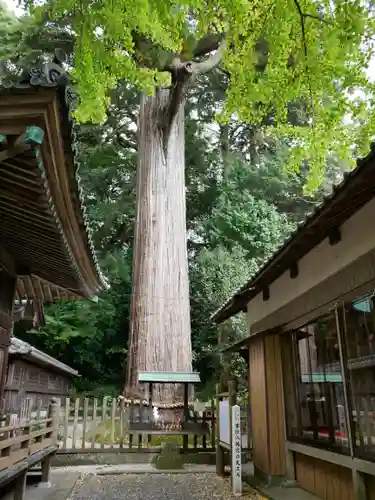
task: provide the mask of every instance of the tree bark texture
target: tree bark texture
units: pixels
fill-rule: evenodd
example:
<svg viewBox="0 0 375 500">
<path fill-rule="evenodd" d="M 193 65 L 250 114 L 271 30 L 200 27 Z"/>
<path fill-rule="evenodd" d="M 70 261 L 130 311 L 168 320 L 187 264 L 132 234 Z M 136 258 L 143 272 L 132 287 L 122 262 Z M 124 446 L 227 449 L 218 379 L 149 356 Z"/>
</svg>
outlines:
<svg viewBox="0 0 375 500">
<path fill-rule="evenodd" d="M 192 359 L 188 267 L 186 233 L 185 171 L 184 137 L 184 102 L 180 103 L 169 128 L 164 126 L 165 113 L 171 98 L 169 89 L 157 89 L 154 96 L 143 96 L 141 100 L 139 122 L 137 188 L 137 207 L 133 262 L 133 273 L 129 347 L 126 392 L 140 393 L 140 388 L 137 383 L 137 371 L 192 371 Z M 175 386 L 154 384 L 153 395 L 155 402 L 175 401 L 180 398 L 180 393 Z"/>
</svg>

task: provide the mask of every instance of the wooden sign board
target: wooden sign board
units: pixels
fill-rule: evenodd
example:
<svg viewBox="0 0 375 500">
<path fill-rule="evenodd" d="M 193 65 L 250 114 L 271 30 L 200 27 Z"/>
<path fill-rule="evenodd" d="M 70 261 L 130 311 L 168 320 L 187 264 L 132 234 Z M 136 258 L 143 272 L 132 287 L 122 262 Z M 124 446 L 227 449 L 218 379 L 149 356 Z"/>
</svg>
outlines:
<svg viewBox="0 0 375 500">
<path fill-rule="evenodd" d="M 220 441 L 230 446 L 230 429 L 229 406 L 229 400 L 224 400 L 220 401 L 219 408 L 219 437 Z"/>
</svg>

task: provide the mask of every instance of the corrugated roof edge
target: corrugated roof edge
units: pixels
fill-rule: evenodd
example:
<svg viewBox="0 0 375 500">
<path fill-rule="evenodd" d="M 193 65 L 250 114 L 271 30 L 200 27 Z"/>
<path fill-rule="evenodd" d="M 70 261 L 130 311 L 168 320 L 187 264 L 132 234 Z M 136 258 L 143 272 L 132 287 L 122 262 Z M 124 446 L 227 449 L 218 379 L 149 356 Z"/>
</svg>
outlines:
<svg viewBox="0 0 375 500">
<path fill-rule="evenodd" d="M 9 354 L 17 354 L 21 356 L 29 356 L 31 358 L 53 367 L 57 369 L 62 372 L 66 373 L 73 376 L 77 376 L 79 375 L 78 371 L 65 364 L 43 352 L 37 349 L 31 345 L 15 337 L 11 337 L 11 343 L 9 349 Z"/>
<path fill-rule="evenodd" d="M 308 225 L 318 218 L 322 211 L 340 195 L 345 191 L 345 189 L 355 176 L 357 176 L 368 162 L 375 159 L 375 141 L 370 145 L 370 152 L 366 157 L 358 159 L 356 167 L 352 170 L 344 173 L 344 177 L 342 181 L 334 186 L 330 194 L 324 197 L 322 201 L 316 205 L 314 211 L 307 215 L 304 220 L 300 223 L 295 231 L 290 234 L 280 247 L 266 263 L 261 268 L 258 272 L 228 298 L 226 302 L 221 306 L 210 316 L 210 320 L 219 323 L 235 315 L 242 310 L 242 306 L 235 307 L 233 303 L 237 297 L 242 295 L 253 287 L 263 273 L 272 266 L 274 262 L 282 252 L 284 252 L 296 237 L 300 233 L 304 231 Z M 233 310 L 230 315 L 222 319 L 223 314 L 229 306 L 233 306 Z"/>
</svg>

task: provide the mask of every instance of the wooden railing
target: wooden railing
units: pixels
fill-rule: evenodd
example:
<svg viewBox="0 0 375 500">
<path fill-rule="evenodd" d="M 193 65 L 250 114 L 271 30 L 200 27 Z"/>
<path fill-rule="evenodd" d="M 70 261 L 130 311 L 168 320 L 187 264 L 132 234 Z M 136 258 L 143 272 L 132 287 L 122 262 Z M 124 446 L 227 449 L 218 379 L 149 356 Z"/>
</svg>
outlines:
<svg viewBox="0 0 375 500">
<path fill-rule="evenodd" d="M 39 418 L 22 423 L 11 424 L 11 415 L 7 416 L 4 426 L 0 427 L 0 472 L 27 458 L 43 449 L 50 447 L 57 446 L 58 408 L 57 402 L 53 400 L 50 404 L 48 409 L 47 418 Z"/>
<path fill-rule="evenodd" d="M 184 451 L 213 451 L 215 447 L 216 424 L 214 404 L 207 405 L 200 414 L 190 418 L 191 428 L 200 427 L 206 432 L 196 432 L 185 427 L 172 422 L 168 424 L 163 423 L 159 426 L 141 428 L 133 423 L 131 405 L 127 405 L 124 401 L 118 402 L 116 398 L 104 397 L 101 401 L 96 398 L 77 398 L 73 401 L 67 398 L 61 402 L 58 433 L 59 453 L 106 452 L 113 450 L 120 451 L 156 451 L 164 441 L 172 440 L 180 444 Z M 136 413 L 146 415 L 146 405 L 142 408 L 138 403 Z"/>
</svg>

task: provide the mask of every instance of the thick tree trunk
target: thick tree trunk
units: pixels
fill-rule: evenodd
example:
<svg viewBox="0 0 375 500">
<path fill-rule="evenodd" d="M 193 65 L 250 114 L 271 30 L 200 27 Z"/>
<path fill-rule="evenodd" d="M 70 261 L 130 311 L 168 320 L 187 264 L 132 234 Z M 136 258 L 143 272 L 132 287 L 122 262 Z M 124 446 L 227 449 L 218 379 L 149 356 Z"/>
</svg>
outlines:
<svg viewBox="0 0 375 500">
<path fill-rule="evenodd" d="M 137 176 L 137 208 L 133 263 L 132 301 L 130 324 L 130 340 L 128 360 L 127 391 L 137 390 L 137 371 L 192 371 L 192 363 L 188 269 L 186 238 L 186 224 L 184 134 L 184 105 L 182 101 L 169 129 L 162 126 L 166 108 L 170 98 L 170 89 L 158 89 L 153 97 L 142 96 L 139 121 L 138 154 L 139 160 Z M 173 386 L 154 386 L 154 401 L 176 400 L 179 396 Z"/>
</svg>

